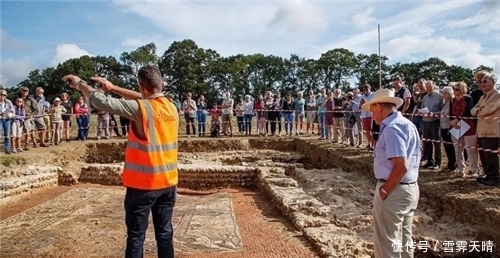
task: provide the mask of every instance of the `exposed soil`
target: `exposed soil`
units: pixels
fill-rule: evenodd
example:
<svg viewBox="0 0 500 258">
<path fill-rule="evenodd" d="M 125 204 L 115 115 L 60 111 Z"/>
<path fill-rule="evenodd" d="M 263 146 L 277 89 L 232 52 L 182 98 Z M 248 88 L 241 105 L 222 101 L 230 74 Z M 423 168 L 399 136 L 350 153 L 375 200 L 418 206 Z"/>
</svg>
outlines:
<svg viewBox="0 0 500 258">
<path fill-rule="evenodd" d="M 234 137 L 221 139 L 204 139 L 190 138 L 182 140 L 179 156 L 179 163 L 206 166 L 238 166 L 264 168 L 278 167 L 284 169 L 283 174 L 296 180 L 300 188 L 330 209 L 324 216 L 332 223 L 353 233 L 363 242 L 362 246 L 369 252 L 372 248 L 372 225 L 371 210 L 374 184 L 372 155 L 363 149 L 328 143 L 310 137 L 300 140 L 277 138 L 252 138 L 248 140 Z M 414 228 L 415 241 L 424 240 L 443 245 L 443 241 L 500 241 L 500 235 L 496 229 L 500 223 L 500 188 L 480 185 L 470 178 L 465 179 L 444 175 L 432 170 L 421 169 L 419 182 L 421 193 L 418 210 L 415 217 Z M 189 254 L 181 253 L 179 257 L 316 257 L 306 242 L 283 219 L 266 199 L 260 194 L 247 190 L 223 190 L 230 192 L 244 247 L 242 252 L 203 254 Z M 68 170 L 77 169 L 86 162 L 106 163 L 121 160 L 123 153 L 123 139 L 96 142 L 90 141 L 85 144 L 80 141 L 42 149 L 30 150 L 28 155 L 23 155 L 27 164 L 57 164 Z M 43 202 L 48 201 L 71 189 L 90 187 L 87 184 L 68 187 L 59 187 L 37 190 L 17 201 L 0 206 L 1 216 L 4 219 Z M 220 189 L 201 192 L 181 188 L 179 192 L 200 195 L 219 193 Z M 9 170 L 23 167 L 15 164 L 2 168 L 5 176 Z M 434 255 L 443 254 L 441 246 L 434 254 L 420 257 L 435 257 Z M 120 250 L 123 241 L 116 241 L 115 249 Z M 73 250 L 73 245 L 69 243 L 62 250 Z M 477 255 L 472 257 L 494 257 L 487 254 Z M 52 257 L 64 257 L 51 252 Z M 453 257 L 466 257 L 455 253 Z M 286 150 L 287 152 L 266 149 Z"/>
<path fill-rule="evenodd" d="M 2 206 L 10 209 L 9 216 L 42 203 L 52 198 L 76 189 L 85 189 L 93 191 L 101 196 L 81 204 L 67 217 L 56 218 L 59 222 L 38 232 L 32 232 L 14 247 L 8 244 L 11 240 L 3 237 L 11 237 L 6 229 L 1 240 L 5 245 L 2 250 L 2 257 L 86 257 L 94 255 L 101 257 L 123 257 L 124 232 L 122 204 L 123 192 L 122 187 L 107 187 L 89 184 L 70 187 L 55 187 L 37 191 L 30 196 L 22 199 L 17 207 L 11 206 Z M 225 189 L 221 192 L 229 193 L 233 206 L 233 210 L 244 249 L 220 254 L 200 247 L 198 251 L 204 253 L 189 253 L 179 252 L 178 257 L 288 257 L 317 257 L 303 237 L 285 220 L 275 211 L 261 194 L 243 189 Z M 156 257 L 154 237 L 150 226 L 145 247 L 146 257 Z M 202 197 L 190 197 L 186 195 L 176 204 L 179 210 L 188 203 L 196 202 Z M 45 206 L 41 210 L 37 208 L 31 212 L 45 213 L 49 216 L 53 216 L 54 212 L 50 211 L 52 206 Z M 36 219 L 23 223 L 30 223 L 33 228 L 37 224 Z M 50 242 L 50 246 L 43 246 L 44 242 Z M 174 225 L 179 224 L 180 220 L 174 220 Z M 216 228 L 211 235 L 216 236 Z M 215 219 L 210 222 L 214 226 Z M 186 191 L 179 189 L 181 193 Z M 38 246 L 37 250 L 32 249 Z"/>
</svg>

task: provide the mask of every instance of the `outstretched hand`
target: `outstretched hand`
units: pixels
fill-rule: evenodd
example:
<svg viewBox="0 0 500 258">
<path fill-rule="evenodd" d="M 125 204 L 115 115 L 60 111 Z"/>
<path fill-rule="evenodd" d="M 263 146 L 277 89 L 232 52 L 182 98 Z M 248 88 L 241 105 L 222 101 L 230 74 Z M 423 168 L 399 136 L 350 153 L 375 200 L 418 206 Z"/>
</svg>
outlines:
<svg viewBox="0 0 500 258">
<path fill-rule="evenodd" d="M 78 83 L 81 79 L 78 76 L 70 74 L 65 76 L 62 79 L 63 82 L 68 82 L 70 87 L 73 88 L 77 89 L 78 87 Z"/>
<path fill-rule="evenodd" d="M 115 86 L 113 83 L 102 77 L 96 76 L 89 78 L 92 80 L 99 83 L 100 85 L 100 89 L 104 91 L 108 92 L 112 91 Z"/>
</svg>

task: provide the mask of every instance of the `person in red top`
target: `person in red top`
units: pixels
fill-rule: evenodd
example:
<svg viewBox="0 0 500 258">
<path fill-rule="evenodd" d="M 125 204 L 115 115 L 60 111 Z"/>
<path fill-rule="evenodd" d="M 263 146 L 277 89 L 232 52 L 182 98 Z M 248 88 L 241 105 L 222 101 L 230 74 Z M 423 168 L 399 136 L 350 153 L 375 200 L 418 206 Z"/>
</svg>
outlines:
<svg viewBox="0 0 500 258">
<path fill-rule="evenodd" d="M 211 136 L 214 137 L 219 137 L 220 135 L 220 123 L 219 118 L 221 114 L 221 110 L 219 109 L 218 108 L 217 104 L 214 104 L 213 107 L 214 108 L 210 110 L 211 122 L 211 130 L 210 128 Z"/>
<path fill-rule="evenodd" d="M 89 122 L 88 117 L 89 106 L 84 102 L 84 97 L 82 96 L 81 95 L 78 101 L 75 105 L 74 109 L 78 126 L 78 140 L 83 141 L 85 141 L 87 136 L 88 126 Z"/>
<path fill-rule="evenodd" d="M 460 128 L 459 123 L 462 119 L 470 128 L 458 139 L 452 135 L 451 137 L 456 149 L 455 148 L 456 159 L 458 167 L 458 175 L 462 177 L 464 176 L 465 163 L 464 154 L 464 145 L 466 150 L 469 161 L 471 171 L 470 172 L 472 175 L 477 177 L 479 174 L 479 166 L 478 155 L 476 147 L 476 124 L 471 114 L 471 110 L 473 107 L 473 98 L 467 95 L 467 85 L 463 82 L 459 82 L 454 85 L 453 89 L 455 97 L 452 103 L 452 106 L 450 110 L 450 115 L 452 119 L 450 122 L 451 127 L 458 129 Z"/>
</svg>

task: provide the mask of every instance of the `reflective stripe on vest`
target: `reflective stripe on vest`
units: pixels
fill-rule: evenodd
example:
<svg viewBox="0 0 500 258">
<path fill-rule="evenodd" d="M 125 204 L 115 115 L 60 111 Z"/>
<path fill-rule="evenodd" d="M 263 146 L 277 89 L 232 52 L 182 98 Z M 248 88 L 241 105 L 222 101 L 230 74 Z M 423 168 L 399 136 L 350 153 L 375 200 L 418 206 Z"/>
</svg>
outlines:
<svg viewBox="0 0 500 258">
<path fill-rule="evenodd" d="M 162 142 L 167 135 L 160 135 L 168 125 L 163 128 L 156 128 L 154 116 L 157 114 L 153 109 L 152 104 L 160 105 L 163 109 L 165 104 L 160 100 L 139 100 L 139 106 L 141 110 L 141 115 L 145 118 L 147 123 L 143 122 L 142 126 L 146 137 L 146 141 L 138 139 L 133 130 L 129 130 L 129 137 L 126 148 L 125 159 L 122 181 L 124 186 L 138 189 L 151 190 L 161 189 L 176 185 L 178 181 L 177 166 L 177 146 L 178 148 L 177 137 L 178 131 L 167 130 L 166 134 L 171 134 L 170 140 L 167 136 L 168 141 L 176 141 L 169 143 Z M 177 117 L 177 110 L 172 106 L 170 111 L 173 118 Z M 172 128 L 177 128 L 178 123 L 173 120 Z M 156 139 L 158 134 L 161 139 Z M 164 123 L 170 123 L 169 120 Z"/>
</svg>

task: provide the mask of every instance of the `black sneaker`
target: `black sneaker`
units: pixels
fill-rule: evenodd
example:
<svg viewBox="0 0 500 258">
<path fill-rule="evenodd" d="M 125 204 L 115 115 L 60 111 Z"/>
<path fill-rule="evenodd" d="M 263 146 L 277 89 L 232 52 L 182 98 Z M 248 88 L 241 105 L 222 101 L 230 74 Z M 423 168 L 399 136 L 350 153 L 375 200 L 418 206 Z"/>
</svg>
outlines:
<svg viewBox="0 0 500 258">
<path fill-rule="evenodd" d="M 478 180 L 476 181 L 484 185 L 493 186 L 500 186 L 500 178 L 490 179 L 486 178 L 488 177 L 483 178 L 479 177 L 475 179 Z"/>
<path fill-rule="evenodd" d="M 427 168 L 425 169 L 429 168 L 433 168 L 436 166 L 434 164 L 430 163 L 426 163 L 426 164 L 421 167 L 423 168 Z"/>
</svg>

